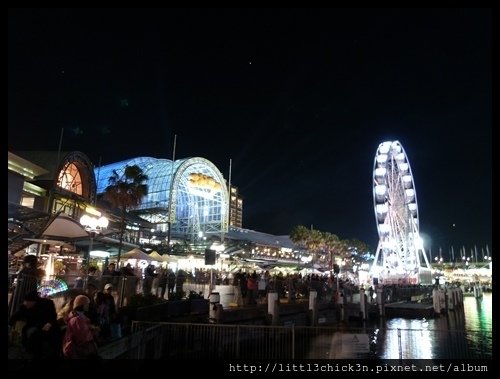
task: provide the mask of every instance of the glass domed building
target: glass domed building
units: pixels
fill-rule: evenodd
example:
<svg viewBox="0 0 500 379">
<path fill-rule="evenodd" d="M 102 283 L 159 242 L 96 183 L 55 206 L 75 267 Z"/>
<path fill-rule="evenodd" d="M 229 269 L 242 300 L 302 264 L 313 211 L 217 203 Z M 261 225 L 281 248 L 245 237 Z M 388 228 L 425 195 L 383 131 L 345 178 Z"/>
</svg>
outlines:
<svg viewBox="0 0 500 379">
<path fill-rule="evenodd" d="M 95 168 L 95 174 L 98 194 L 103 193 L 109 184 L 109 179 L 115 171 L 119 176 L 123 175 L 125 167 L 135 165 L 139 166 L 147 177 L 148 195 L 142 199 L 141 204 L 132 212 L 156 225 L 158 231 L 167 232 L 170 224 L 172 235 L 191 239 L 192 241 L 201 236 L 219 235 L 228 231 L 229 195 L 224 177 L 214 164 L 206 159 L 199 157 L 186 158 L 173 161 L 149 157 L 138 157 Z"/>
</svg>

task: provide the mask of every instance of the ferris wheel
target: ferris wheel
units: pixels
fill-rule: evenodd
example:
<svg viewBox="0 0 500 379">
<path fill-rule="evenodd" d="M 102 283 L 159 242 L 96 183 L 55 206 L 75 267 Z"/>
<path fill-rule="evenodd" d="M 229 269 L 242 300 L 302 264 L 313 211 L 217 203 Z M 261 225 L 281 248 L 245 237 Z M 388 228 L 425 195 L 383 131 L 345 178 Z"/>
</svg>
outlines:
<svg viewBox="0 0 500 379">
<path fill-rule="evenodd" d="M 430 268 L 419 233 L 418 205 L 413 175 L 406 153 L 399 141 L 387 141 L 380 144 L 375 155 L 373 174 L 373 190 L 374 208 L 379 238 L 379 242 L 371 270 L 372 277 L 384 284 L 431 284 Z"/>
</svg>

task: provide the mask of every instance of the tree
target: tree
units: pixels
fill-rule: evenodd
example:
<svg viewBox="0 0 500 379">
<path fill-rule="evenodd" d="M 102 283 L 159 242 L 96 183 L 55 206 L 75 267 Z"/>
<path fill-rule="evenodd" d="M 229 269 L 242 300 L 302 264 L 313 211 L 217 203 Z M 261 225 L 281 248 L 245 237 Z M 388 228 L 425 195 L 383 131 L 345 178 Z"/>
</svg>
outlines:
<svg viewBox="0 0 500 379">
<path fill-rule="evenodd" d="M 144 174 L 141 168 L 136 165 L 126 166 L 121 177 L 115 169 L 108 180 L 108 185 L 105 190 L 104 195 L 104 199 L 110 202 L 113 207 L 120 209 L 121 213 L 119 247 L 117 261 L 117 267 L 119 264 L 121 255 L 123 236 L 125 228 L 125 220 L 127 211 L 140 205 L 143 198 L 148 192 L 148 185 L 143 183 L 148 180 L 148 176 Z"/>
<path fill-rule="evenodd" d="M 294 243 L 298 245 L 302 248 L 307 249 L 307 242 L 309 238 L 309 236 L 310 230 L 304 226 L 303 225 L 299 225 L 295 227 L 294 227 L 290 234 L 290 238 Z"/>
<path fill-rule="evenodd" d="M 369 251 L 369 246 L 365 243 L 355 238 L 346 241 L 350 251 L 355 253 L 359 255 L 363 255 Z"/>
<path fill-rule="evenodd" d="M 299 225 L 294 228 L 290 234 L 290 238 L 293 242 L 306 249 L 311 255 L 313 257 L 312 264 L 313 268 L 315 262 L 319 262 L 320 259 L 324 253 L 326 245 L 325 244 L 325 237 L 324 233 L 318 230 L 313 229 L 309 229 L 305 226 Z"/>
<path fill-rule="evenodd" d="M 348 240 L 342 240 L 336 235 L 329 232 L 322 232 L 318 230 L 313 230 L 301 225 L 295 227 L 290 234 L 290 238 L 294 243 L 307 250 L 313 257 L 313 264 L 323 262 L 323 265 L 333 271 L 334 257 L 349 258 L 352 250 L 360 252 L 364 252 L 368 251 L 368 246 L 364 243 L 356 239 Z"/>
<path fill-rule="evenodd" d="M 323 235 L 325 247 L 325 252 L 329 253 L 329 257 L 328 258 L 329 262 L 327 266 L 328 266 L 329 269 L 334 271 L 333 266 L 334 268 L 334 257 L 338 252 L 342 243 L 342 242 L 337 235 L 328 232 L 324 232 Z"/>
</svg>

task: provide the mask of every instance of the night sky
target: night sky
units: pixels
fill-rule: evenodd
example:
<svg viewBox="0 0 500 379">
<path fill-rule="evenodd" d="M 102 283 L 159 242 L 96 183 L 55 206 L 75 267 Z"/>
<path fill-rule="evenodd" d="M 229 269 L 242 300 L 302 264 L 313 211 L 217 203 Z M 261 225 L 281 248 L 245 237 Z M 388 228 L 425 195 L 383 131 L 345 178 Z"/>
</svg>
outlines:
<svg viewBox="0 0 500 379">
<path fill-rule="evenodd" d="M 222 9 L 96 10 L 10 10 L 8 18 L 8 150 L 57 150 L 63 127 L 62 150 L 78 150 L 86 153 L 96 165 L 142 156 L 172 159 L 173 137 L 177 135 L 176 158 L 199 156 L 212 161 L 227 179 L 232 158 L 232 180 L 244 198 L 243 227 L 273 234 L 287 234 L 298 224 L 337 234 L 340 238 L 358 238 L 376 249 L 378 238 L 373 206 L 372 179 L 374 156 L 381 141 L 399 140 L 406 151 L 413 172 L 419 207 L 420 231 L 434 255 L 440 246 L 446 256 L 450 247 L 492 247 L 492 162 L 491 11 L 486 9 L 374 9 L 226 10 Z"/>
</svg>

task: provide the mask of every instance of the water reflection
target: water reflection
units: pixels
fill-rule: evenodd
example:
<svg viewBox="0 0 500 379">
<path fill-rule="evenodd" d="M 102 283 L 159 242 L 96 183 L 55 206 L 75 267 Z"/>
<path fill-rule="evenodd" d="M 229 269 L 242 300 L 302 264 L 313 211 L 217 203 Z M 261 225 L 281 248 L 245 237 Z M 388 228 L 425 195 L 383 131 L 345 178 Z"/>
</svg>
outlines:
<svg viewBox="0 0 500 379">
<path fill-rule="evenodd" d="M 484 294 L 483 299 L 477 300 L 473 297 L 464 297 L 464 311 L 451 311 L 446 315 L 433 319 L 411 319 L 395 318 L 387 320 L 384 331 L 378 336 L 381 343 L 378 354 L 383 359 L 439 359 L 448 358 L 452 359 L 461 358 L 492 358 L 492 294 Z"/>
<path fill-rule="evenodd" d="M 385 336 L 385 346 L 382 354 L 382 358 L 389 359 L 411 358 L 416 359 L 433 359 L 432 350 L 433 334 L 429 328 L 429 322 L 425 319 L 406 319 L 398 318 L 388 320 L 386 325 L 387 329 Z"/>
<path fill-rule="evenodd" d="M 484 294 L 482 299 L 476 299 L 473 297 L 468 297 L 464 299 L 465 327 L 468 330 L 478 331 L 474 333 L 468 333 L 467 337 L 470 347 L 475 351 L 489 351 L 491 355 L 492 347 L 492 294 L 489 293 Z"/>
</svg>

